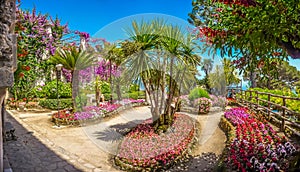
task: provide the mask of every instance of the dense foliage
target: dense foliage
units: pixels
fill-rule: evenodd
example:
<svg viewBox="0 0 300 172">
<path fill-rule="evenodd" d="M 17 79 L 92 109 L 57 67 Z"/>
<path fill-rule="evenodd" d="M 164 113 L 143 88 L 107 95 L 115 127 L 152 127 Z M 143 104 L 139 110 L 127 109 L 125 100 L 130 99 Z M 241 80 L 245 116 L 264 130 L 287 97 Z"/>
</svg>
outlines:
<svg viewBox="0 0 300 172">
<path fill-rule="evenodd" d="M 291 91 L 286 89 L 284 90 L 273 90 L 258 88 L 254 88 L 250 90 L 260 91 L 259 92 L 269 93 L 277 95 L 285 96 L 290 97 L 299 97 L 299 96 L 295 94 L 295 93 Z M 291 100 L 287 99 L 286 102 L 286 107 L 291 110 L 298 112 L 300 112 L 300 102 L 296 100 Z M 278 97 L 272 97 L 271 96 L 270 101 L 279 105 L 283 105 L 283 99 Z M 267 101 L 268 100 L 268 96 L 266 95 L 258 95 L 259 98 Z M 253 92 L 252 99 L 253 97 L 252 101 L 255 102 L 256 102 L 255 98 L 256 94 L 254 93 Z M 267 106 L 267 103 L 265 102 L 260 101 L 260 104 L 266 106 Z M 273 107 L 274 109 L 278 109 L 278 107 Z M 251 96 L 248 93 L 247 97 Z"/>
<path fill-rule="evenodd" d="M 204 97 L 206 98 L 210 98 L 208 92 L 206 90 L 199 87 L 197 87 L 192 90 L 190 92 L 188 96 L 188 97 L 190 101 L 194 101 L 195 99 Z"/>
<path fill-rule="evenodd" d="M 17 69 L 15 72 L 15 83 L 11 91 L 13 94 L 15 99 L 21 99 L 27 97 L 30 90 L 34 87 L 36 82 L 40 79 L 50 79 L 50 73 L 47 71 L 51 68 L 45 60 L 49 55 L 53 55 L 55 53 L 56 49 L 61 42 L 62 35 L 67 32 L 67 26 L 60 24 L 59 18 L 53 19 L 47 15 L 41 14 L 42 13 L 37 14 L 35 8 L 31 11 L 25 11 L 17 7 L 16 12 L 16 24 L 15 31 L 18 36 L 17 39 Z"/>
<path fill-rule="evenodd" d="M 62 109 L 71 108 L 72 106 L 72 99 L 70 98 L 66 99 L 58 99 L 60 100 L 54 99 L 43 99 L 39 100 L 39 105 L 45 108 L 53 110 Z"/>
<path fill-rule="evenodd" d="M 216 50 L 219 49 L 222 56 L 226 55 L 240 57 L 246 55 L 250 55 L 249 61 L 257 61 L 261 58 L 270 57 L 286 57 L 287 54 L 294 58 L 300 58 L 300 46 L 299 42 L 300 38 L 300 32 L 298 28 L 300 10 L 298 1 L 294 0 L 268 1 L 270 0 L 195 0 L 193 3 L 193 11 L 189 14 L 190 18 L 189 21 L 196 26 L 198 26 L 198 37 L 211 44 L 212 48 Z"/>
</svg>

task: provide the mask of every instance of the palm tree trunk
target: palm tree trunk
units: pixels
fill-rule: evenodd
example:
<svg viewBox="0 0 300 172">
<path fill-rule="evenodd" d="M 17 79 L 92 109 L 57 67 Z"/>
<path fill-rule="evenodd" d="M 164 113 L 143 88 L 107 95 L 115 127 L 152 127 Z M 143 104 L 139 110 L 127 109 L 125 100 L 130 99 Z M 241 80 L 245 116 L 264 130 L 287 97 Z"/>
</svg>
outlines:
<svg viewBox="0 0 300 172">
<path fill-rule="evenodd" d="M 71 73 L 73 77 L 72 78 L 71 85 L 72 83 L 72 97 L 73 105 L 73 109 L 77 107 L 75 107 L 76 105 L 76 99 L 78 95 L 79 91 L 79 71 L 77 70 L 73 71 Z"/>
</svg>

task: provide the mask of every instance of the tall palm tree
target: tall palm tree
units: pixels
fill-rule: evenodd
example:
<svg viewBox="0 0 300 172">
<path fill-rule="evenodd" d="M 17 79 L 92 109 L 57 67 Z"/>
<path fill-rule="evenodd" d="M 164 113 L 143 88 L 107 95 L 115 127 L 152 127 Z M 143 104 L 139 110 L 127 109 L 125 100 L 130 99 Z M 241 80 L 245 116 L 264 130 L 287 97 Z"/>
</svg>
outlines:
<svg viewBox="0 0 300 172">
<path fill-rule="evenodd" d="M 211 72 L 213 68 L 213 60 L 211 59 L 203 59 L 202 64 L 201 70 L 204 71 L 205 75 L 205 85 L 209 93 L 211 91 L 210 86 L 208 80 L 209 72 Z"/>
<path fill-rule="evenodd" d="M 62 64 L 65 69 L 70 70 L 72 77 L 71 83 L 72 87 L 72 91 L 73 107 L 75 104 L 75 99 L 77 96 L 79 89 L 79 78 L 78 80 L 79 75 L 79 71 L 87 68 L 93 65 L 96 60 L 95 56 L 91 53 L 89 53 L 80 49 L 77 49 L 77 48 L 73 46 L 65 49 L 60 49 L 56 51 L 55 55 L 51 56 L 49 60 L 52 64 L 56 65 L 57 64 Z"/>
<path fill-rule="evenodd" d="M 192 64 L 188 60 L 184 61 L 185 57 L 189 58 L 195 56 L 189 56 L 183 49 L 184 35 L 179 27 L 170 25 L 166 25 L 164 21 L 160 20 L 155 20 L 150 23 L 141 22 L 140 24 L 133 22 L 132 30 L 129 30 L 130 39 L 122 44 L 122 48 L 127 59 L 125 62 L 127 69 L 129 78 L 135 78 L 140 77 L 150 98 L 152 118 L 154 123 L 155 128 L 159 128 L 159 126 L 164 125 L 168 128 L 172 121 L 172 117 L 173 111 L 171 111 L 171 105 L 173 96 L 179 88 L 179 80 L 180 72 L 182 72 L 182 65 Z M 190 70 L 190 67 L 185 69 Z M 165 96 L 168 92 L 168 97 Z"/>
<path fill-rule="evenodd" d="M 113 80 L 115 81 L 116 91 L 118 98 L 118 100 L 121 100 L 121 86 L 120 88 L 121 77 L 112 77 L 112 65 L 113 63 L 116 67 L 115 71 L 116 70 L 118 70 L 118 69 L 124 60 L 124 54 L 121 47 L 119 47 L 117 43 L 111 43 L 113 44 L 108 43 L 104 44 L 104 47 L 101 53 L 102 56 L 109 61 L 110 66 L 109 71 L 110 71 L 109 76 L 109 80 L 111 88 L 111 91 L 110 100 L 112 104 L 112 95 L 114 84 L 113 85 Z"/>
</svg>

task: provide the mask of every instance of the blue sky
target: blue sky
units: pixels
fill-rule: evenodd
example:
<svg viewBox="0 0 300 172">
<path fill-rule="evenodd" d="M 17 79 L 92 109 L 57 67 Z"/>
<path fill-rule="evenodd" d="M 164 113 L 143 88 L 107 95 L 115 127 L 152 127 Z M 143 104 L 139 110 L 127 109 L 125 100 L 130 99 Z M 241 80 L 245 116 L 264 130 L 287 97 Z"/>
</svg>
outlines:
<svg viewBox="0 0 300 172">
<path fill-rule="evenodd" d="M 186 21 L 188 17 L 188 13 L 192 10 L 191 0 L 91 0 L 85 1 L 63 0 L 23 0 L 20 8 L 26 9 L 30 9 L 35 6 L 37 10 L 43 13 L 48 13 L 52 16 L 58 16 L 62 21 L 64 23 L 68 22 L 71 30 L 78 30 L 87 32 L 92 35 L 105 26 L 122 18 L 138 14 L 149 13 L 157 13 L 174 16 Z"/>
<path fill-rule="evenodd" d="M 124 29 L 129 27 L 132 20 L 135 19 L 142 19 L 154 17 L 162 17 L 166 19 L 170 22 L 175 23 L 182 26 L 183 28 L 188 27 L 187 19 L 189 14 L 192 10 L 191 0 L 93 0 L 85 1 L 63 0 L 21 0 L 21 9 L 31 9 L 36 6 L 37 12 L 47 13 L 52 16 L 58 16 L 62 21 L 62 23 L 68 23 L 70 29 L 88 32 L 90 35 L 98 37 L 104 37 L 110 41 L 114 41 L 118 39 L 122 39 L 126 37 Z M 296 60 L 291 60 L 290 64 L 297 67 L 300 71 L 300 59 Z"/>
</svg>

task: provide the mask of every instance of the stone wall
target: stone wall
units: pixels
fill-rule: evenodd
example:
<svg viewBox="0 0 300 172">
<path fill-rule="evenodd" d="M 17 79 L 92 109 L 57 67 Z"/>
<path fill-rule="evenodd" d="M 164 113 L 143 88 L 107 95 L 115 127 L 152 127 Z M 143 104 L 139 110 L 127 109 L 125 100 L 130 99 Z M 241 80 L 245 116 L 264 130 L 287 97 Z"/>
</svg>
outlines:
<svg viewBox="0 0 300 172">
<path fill-rule="evenodd" d="M 0 112 L 1 116 L 0 121 L 0 133 L 4 132 L 3 131 L 4 114 L 2 106 L 5 97 L 6 89 L 12 86 L 14 81 L 14 72 L 16 69 L 16 35 L 14 34 L 15 22 L 15 18 L 16 0 L 0 0 Z M 3 171 L 3 141 L 2 134 L 0 134 L 0 171 Z"/>
</svg>

